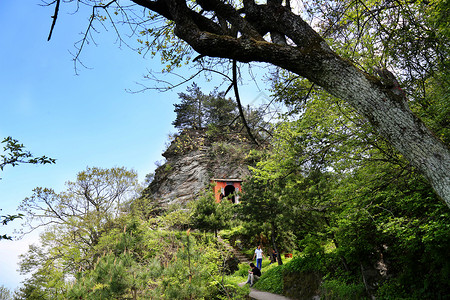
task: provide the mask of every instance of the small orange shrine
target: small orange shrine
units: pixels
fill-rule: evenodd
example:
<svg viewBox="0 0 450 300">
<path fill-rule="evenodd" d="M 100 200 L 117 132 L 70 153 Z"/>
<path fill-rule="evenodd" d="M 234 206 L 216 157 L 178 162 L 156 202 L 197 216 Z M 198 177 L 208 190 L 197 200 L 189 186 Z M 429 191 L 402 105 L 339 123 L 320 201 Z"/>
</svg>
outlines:
<svg viewBox="0 0 450 300">
<path fill-rule="evenodd" d="M 216 179 L 214 178 L 210 180 L 213 185 L 214 193 L 216 201 L 216 202 L 220 202 L 222 198 L 227 197 L 231 199 L 232 203 L 239 203 L 239 193 L 237 193 L 242 191 L 241 185 L 242 181 L 241 179 Z"/>
</svg>

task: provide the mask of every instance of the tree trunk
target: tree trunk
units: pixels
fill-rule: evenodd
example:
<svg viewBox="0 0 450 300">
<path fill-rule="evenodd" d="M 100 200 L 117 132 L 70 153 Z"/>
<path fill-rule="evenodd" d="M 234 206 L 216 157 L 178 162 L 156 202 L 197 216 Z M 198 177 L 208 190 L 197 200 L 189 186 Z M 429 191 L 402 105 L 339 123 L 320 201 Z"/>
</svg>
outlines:
<svg viewBox="0 0 450 300">
<path fill-rule="evenodd" d="M 272 245 L 277 254 L 277 261 L 278 265 L 282 265 L 283 264 L 280 253 L 279 252 L 276 243 L 276 227 L 274 223 L 272 221 L 271 225 L 272 229 L 271 241 L 272 239 Z"/>
</svg>

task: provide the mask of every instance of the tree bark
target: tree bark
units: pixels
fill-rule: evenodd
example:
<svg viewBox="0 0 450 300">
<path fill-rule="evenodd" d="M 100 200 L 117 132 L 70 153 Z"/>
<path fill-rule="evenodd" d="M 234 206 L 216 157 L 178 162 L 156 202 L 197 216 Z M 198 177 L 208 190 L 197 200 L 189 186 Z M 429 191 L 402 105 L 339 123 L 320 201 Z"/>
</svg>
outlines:
<svg viewBox="0 0 450 300">
<path fill-rule="evenodd" d="M 274 249 L 277 254 L 277 261 L 278 265 L 282 265 L 283 264 L 282 260 L 281 255 L 279 252 L 276 242 L 277 229 L 274 223 L 275 222 L 271 222 L 271 226 L 272 232 L 271 236 L 273 249 Z"/>
<path fill-rule="evenodd" d="M 300 17 L 281 5 L 258 5 L 252 0 L 243 0 L 244 7 L 237 9 L 230 4 L 220 0 L 198 1 L 205 11 L 210 11 L 226 20 L 239 32 L 238 37 L 229 34 L 215 20 L 189 8 L 185 1 L 177 0 L 132 0 L 137 4 L 146 7 L 176 23 L 175 34 L 190 45 L 195 51 L 206 56 L 234 59 L 243 62 L 257 61 L 269 63 L 300 75 L 322 87 L 332 95 L 345 100 L 363 116 L 368 119 L 375 129 L 403 155 L 409 160 L 414 167 L 426 177 L 437 194 L 450 207 L 450 151 L 423 123 L 408 107 L 406 98 L 385 85 L 377 78 L 360 70 L 350 62 L 340 57 L 331 49 L 320 35 L 316 32 Z M 268 32 L 275 32 L 283 35 L 292 41 L 291 45 L 272 43 L 262 38 Z"/>
</svg>

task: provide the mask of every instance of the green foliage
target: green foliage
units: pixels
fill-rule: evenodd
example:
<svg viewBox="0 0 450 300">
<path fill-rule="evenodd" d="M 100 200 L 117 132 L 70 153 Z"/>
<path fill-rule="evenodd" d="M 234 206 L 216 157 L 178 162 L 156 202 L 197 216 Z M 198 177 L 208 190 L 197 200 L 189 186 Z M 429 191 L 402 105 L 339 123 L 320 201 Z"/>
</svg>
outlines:
<svg viewBox="0 0 450 300">
<path fill-rule="evenodd" d="M 369 269 L 378 266 L 373 272 L 377 275 L 369 279 L 376 282 L 384 298 L 396 298 L 395 290 L 401 298 L 409 294 L 415 299 L 443 297 L 450 286 L 445 282 L 448 275 L 448 251 L 443 250 L 448 244 L 448 209 L 436 197 L 421 177 L 417 175 L 405 160 L 348 107 L 302 80 L 289 77 L 284 81 L 280 80 L 275 87 L 278 98 L 292 108 L 287 119 L 276 125 L 270 151 L 252 171 L 259 185 L 245 189 L 247 198 L 265 198 L 262 187 L 268 187 L 271 194 L 277 195 L 278 203 L 284 203 L 283 219 L 293 221 L 283 223 L 283 231 L 292 230 L 295 234 L 299 257 L 286 267 L 286 272 L 319 272 L 326 282 L 332 281 L 326 289 L 344 300 L 346 294 L 361 288 L 362 268 Z M 430 84 L 427 99 L 429 107 L 414 100 L 413 109 L 422 115 L 443 140 L 447 139 L 447 105 L 443 73 L 434 73 L 435 86 Z M 269 209 L 260 199 L 263 210 Z M 264 215 L 262 219 L 269 219 Z"/>
<path fill-rule="evenodd" d="M 10 136 L 3 139 L 1 143 L 4 144 L 3 149 L 4 154 L 0 155 L 0 171 L 3 171 L 4 167 L 8 165 L 15 166 L 22 164 L 54 164 L 57 160 L 46 156 L 36 157 L 28 151 L 26 151 L 24 145 L 19 143 L 20 142 Z"/>
<path fill-rule="evenodd" d="M 320 295 L 321 299 L 330 300 L 345 300 L 349 299 L 350 300 L 369 299 L 366 294 L 364 284 L 348 284 L 341 282 L 337 280 L 329 280 L 322 283 L 320 287 Z"/>
<path fill-rule="evenodd" d="M 254 288 L 266 291 L 277 294 L 283 294 L 283 279 L 284 265 L 280 266 L 277 266 L 264 271 L 260 279 L 255 283 Z"/>
<path fill-rule="evenodd" d="M 441 72 L 437 72 L 434 77 L 427 80 L 425 91 L 425 97 L 421 98 L 420 101 L 416 101 L 412 104 L 412 108 L 417 114 L 444 143 L 448 145 L 450 144 L 450 129 L 448 125 L 450 122 L 450 70 L 446 70 Z"/>
<path fill-rule="evenodd" d="M 14 219 L 21 218 L 25 215 L 21 214 L 18 214 L 20 215 L 11 215 L 1 216 L 2 220 L 1 221 L 2 225 L 7 225 L 7 223 L 14 220 Z"/>
<path fill-rule="evenodd" d="M 121 298 L 128 294 L 132 294 L 138 290 L 145 290 L 148 275 L 144 271 L 144 267 L 138 266 L 129 253 L 125 252 L 123 254 L 117 255 L 113 255 L 109 254 L 99 258 L 93 270 L 84 273 L 79 272 L 76 276 L 76 282 L 68 292 L 68 299 L 79 299 L 79 297 L 86 297 L 89 299 L 104 299 Z"/>
<path fill-rule="evenodd" d="M 106 298 L 106 299 L 127 297 L 125 295 L 138 295 L 143 298 L 147 293 L 147 283 L 152 273 L 148 272 L 148 266 L 145 265 L 146 248 L 143 244 L 143 224 L 136 219 L 130 218 L 116 219 L 114 228 L 107 234 L 103 234 L 98 244 L 96 245 L 91 262 L 92 265 L 86 270 L 80 269 L 75 275 L 75 281 L 67 293 L 69 299 L 79 299 L 80 296 L 95 299 Z M 158 266 L 153 265 L 152 272 L 157 272 Z"/>
<path fill-rule="evenodd" d="M 172 124 L 179 130 L 188 129 L 196 129 L 205 128 L 209 125 L 220 127 L 230 125 L 235 117 L 236 111 L 236 104 L 229 98 L 225 98 L 225 93 L 221 93 L 216 90 L 207 95 L 203 93 L 197 85 L 194 82 L 193 85 L 187 89 L 188 94 L 183 93 L 179 93 L 179 97 L 181 100 L 181 104 L 174 104 L 175 108 L 176 118 Z"/>
<path fill-rule="evenodd" d="M 164 263 L 164 267 L 159 277 L 154 278 L 154 287 L 150 294 L 156 299 L 187 299 L 191 298 L 200 299 L 212 299 L 218 294 L 223 285 L 217 285 L 218 272 L 219 254 L 215 245 L 209 243 L 207 238 L 205 241 L 202 236 L 194 236 L 188 230 L 186 234 L 181 234 L 176 240 L 179 246 L 176 249 L 171 258 Z M 169 251 L 165 250 L 159 255 L 164 255 Z"/>
<path fill-rule="evenodd" d="M 214 295 L 215 299 L 225 300 L 232 299 L 246 299 L 250 291 L 248 285 L 244 285 L 243 287 L 239 287 L 239 284 L 243 281 L 241 277 L 232 277 L 226 276 L 222 282 L 215 281 L 215 285 L 221 285 L 217 287 L 218 293 Z"/>
<path fill-rule="evenodd" d="M 139 54 L 150 54 L 155 57 L 158 52 L 160 55 L 161 63 L 163 67 L 162 72 L 171 72 L 174 68 L 178 68 L 190 62 L 193 51 L 186 43 L 178 38 L 174 32 L 174 22 L 170 21 L 161 21 L 161 18 L 156 14 L 151 12 L 147 14 L 149 19 L 153 23 L 163 24 L 162 25 L 154 28 L 150 27 L 150 28 L 145 27 L 139 33 L 139 37 L 137 41 L 140 45 L 137 50 Z"/>
<path fill-rule="evenodd" d="M 378 1 L 362 1 L 354 2 L 350 1 L 332 2 L 320 1 L 308 3 L 307 7 L 315 21 L 339 54 L 355 62 L 370 73 L 373 66 L 380 65 L 396 71 L 403 83 L 420 93 L 424 92 L 422 83 L 436 71 L 445 66 L 449 51 L 449 35 L 444 34 L 449 31 L 446 26 L 448 22 L 448 2 L 444 0 L 434 1 L 398 1 L 397 5 L 387 5 Z"/>
<path fill-rule="evenodd" d="M 95 261 L 91 268 L 84 270 L 79 270 L 76 274 L 76 279 L 67 293 L 69 299 L 77 299 L 81 296 L 96 299 L 118 299 L 136 297 L 135 299 L 218 299 L 220 295 L 241 293 L 239 289 L 231 283 L 217 281 L 220 277 L 220 254 L 216 244 L 211 242 L 210 238 L 201 234 L 194 234 L 189 231 L 185 232 L 161 230 L 152 230 L 144 223 L 133 218 L 126 218 L 118 221 L 117 226 L 107 234 L 103 234 L 96 248 Z M 124 228 L 120 229 L 121 224 Z"/>
<path fill-rule="evenodd" d="M 135 216 L 143 220 L 148 220 L 154 217 L 158 216 L 162 214 L 164 210 L 160 202 L 152 197 L 150 197 L 143 193 L 139 198 L 135 199 L 129 203 L 126 204 L 130 213 Z"/>
<path fill-rule="evenodd" d="M 264 274 L 255 287 L 281 293 L 285 287 L 286 276 L 309 272 L 322 278 L 321 296 L 325 299 L 360 299 L 365 297 L 365 268 L 376 274 L 372 279 L 379 290 L 370 295 L 382 299 L 437 299 L 448 298 L 450 270 L 450 216 L 447 208 L 408 162 L 349 107 L 309 82 L 281 72 L 280 77 L 273 79 L 274 97 L 288 106 L 288 113 L 274 127 L 267 152 L 253 150 L 247 155 L 245 147 L 236 151 L 231 143 L 214 143 L 212 156 L 231 158 L 242 156 L 253 162 L 252 178 L 246 182 L 238 216 L 243 226 L 223 234 L 230 242 L 239 238 L 249 245 L 262 241 L 299 255 L 282 267 L 264 265 Z M 235 288 L 236 281 L 246 276 L 248 267 L 243 265 L 229 281 L 220 279 L 223 253 L 208 235 L 179 232 L 193 225 L 198 229 L 215 232 L 230 225 L 231 211 L 226 201 L 215 203 L 213 195 L 204 195 L 194 202 L 189 218 L 186 210 L 172 209 L 159 218 L 152 208 L 141 215 L 137 211 L 155 200 L 144 198 L 134 211 L 134 216 L 143 216 L 144 222 L 121 219 L 114 212 L 106 218 L 92 211 L 80 222 L 75 215 L 69 220 L 70 230 L 50 229 L 44 235 L 44 249 L 31 248 L 24 270 L 38 269 L 39 281 L 30 282 L 47 297 L 51 288 L 65 289 L 55 281 L 64 282 L 61 266 L 78 276 L 71 292 L 74 296 L 92 293 L 96 298 L 147 297 L 158 299 L 222 299 L 229 295 L 241 295 L 249 290 Z M 373 67 L 377 65 L 393 70 L 407 93 L 408 105 L 446 144 L 449 140 L 449 74 L 448 69 L 449 39 L 448 0 L 416 1 L 303 1 L 303 12 L 337 51 L 367 73 L 373 74 Z M 235 105 L 217 90 L 206 96 L 195 84 L 180 95 L 181 103 L 174 106 L 178 117 L 173 123 L 179 130 L 207 128 L 207 140 L 225 132 L 222 127 L 234 121 Z M 174 23 L 169 21 L 160 28 L 142 30 L 141 51 L 159 51 L 169 70 L 189 59 L 190 50 L 174 36 Z M 202 136 L 181 132 L 170 152 L 183 153 L 201 148 L 208 141 Z M 35 197 L 50 203 L 69 194 L 60 195 L 48 190 L 37 190 Z M 54 256 L 63 252 L 61 261 L 39 263 L 46 254 Z M 87 247 L 81 240 L 57 239 L 68 236 L 68 231 L 90 241 Z M 262 111 L 247 110 L 246 115 L 261 121 Z M 199 8 L 196 2 L 188 2 L 187 6 Z M 72 203 L 61 201 L 61 207 Z M 199 13 L 208 18 L 206 10 Z M 172 170 L 166 166 L 166 174 Z"/>
<path fill-rule="evenodd" d="M 224 229 L 220 231 L 220 234 L 223 239 L 230 240 L 234 238 L 232 237 L 238 236 L 244 232 L 244 229 L 242 225 L 238 225 L 240 226 L 235 226 L 231 228 L 227 229 Z"/>
<path fill-rule="evenodd" d="M 395 298 L 396 299 L 404 300 L 415 299 L 420 299 L 411 294 L 406 291 L 403 284 L 394 278 L 394 279 L 389 280 L 382 285 L 377 291 L 377 299 L 381 299 L 386 300 Z"/>
<path fill-rule="evenodd" d="M 232 246 L 237 249 L 241 251 L 247 248 L 245 244 L 243 242 L 247 239 L 246 235 L 248 231 L 241 225 L 242 224 L 236 223 L 240 225 L 235 225 L 228 229 L 224 229 L 220 231 L 220 237 L 225 240 Z M 250 256 L 254 255 L 250 252 Z"/>
<path fill-rule="evenodd" d="M 224 199 L 220 202 L 216 202 L 215 198 L 212 192 L 208 191 L 202 195 L 192 202 L 192 207 L 190 217 L 193 227 L 197 229 L 206 231 L 213 232 L 217 235 L 218 231 L 230 227 L 233 216 L 234 206 L 231 202 Z"/>
<path fill-rule="evenodd" d="M 441 297 L 445 295 L 442 291 L 448 290 L 449 286 L 447 278 L 450 274 L 449 254 L 444 249 L 450 245 L 450 241 L 449 214 L 447 209 L 442 207 L 431 205 L 424 211 L 424 207 L 429 206 L 425 202 L 422 206 L 422 213 L 419 215 L 395 218 L 393 217 L 387 218 L 383 227 L 383 235 L 386 239 L 387 249 L 386 248 L 387 259 L 391 259 L 391 264 L 392 272 L 397 274 L 396 278 L 389 283 L 388 286 L 394 287 L 399 285 L 406 295 L 414 295 L 415 298 L 434 297 Z M 408 199 L 415 206 L 420 199 Z M 385 289 L 382 293 L 387 293 Z"/>
<path fill-rule="evenodd" d="M 196 135 L 195 131 L 186 130 L 179 135 L 173 136 L 174 140 L 168 150 L 176 154 L 181 155 L 192 151 L 200 148 L 205 145 L 205 140 L 203 136 Z M 165 173 L 170 171 L 166 169 L 162 172 Z"/>
<path fill-rule="evenodd" d="M 201 148 L 206 142 L 211 143 L 219 141 L 224 141 L 226 136 L 230 136 L 229 140 L 232 141 L 220 146 L 230 145 L 233 149 L 223 149 L 227 151 L 220 151 L 220 148 L 213 151 L 217 154 L 234 153 L 244 147 L 238 147 L 248 143 L 248 137 L 241 133 L 244 124 L 238 113 L 237 104 L 230 98 L 225 98 L 226 92 L 220 92 L 216 89 L 208 95 L 204 94 L 194 82 L 192 86 L 187 88 L 187 93 L 178 93 L 181 103 L 174 104 L 175 108 L 176 118 L 172 124 L 179 130 L 180 134 L 174 137 L 176 144 L 171 150 L 177 153 L 184 153 L 192 150 Z M 262 108 L 252 108 L 249 106 L 242 109 L 242 113 L 246 121 L 248 127 L 259 137 L 263 137 L 267 134 L 263 133 L 265 125 L 264 117 L 264 112 Z M 206 132 L 207 141 L 201 136 L 196 135 L 197 130 Z M 240 153 L 241 157 L 245 157 L 247 153 L 247 148 L 244 153 Z"/>
<path fill-rule="evenodd" d="M 164 269 L 162 282 L 160 288 L 162 293 L 161 295 L 163 299 L 188 299 L 194 297 L 204 297 L 209 294 L 210 290 L 208 270 L 205 270 L 204 265 L 197 263 L 189 268 L 186 257 L 187 253 L 180 253 L 181 257 L 175 261 L 171 263 L 168 267 Z M 193 260 L 199 258 L 192 258 Z"/>
<path fill-rule="evenodd" d="M 254 238 L 250 241 L 253 245 L 260 244 L 263 238 L 269 240 L 270 247 L 277 247 L 279 252 L 285 249 L 290 249 L 292 246 L 292 233 L 289 227 L 290 219 L 292 210 L 290 208 L 289 203 L 286 199 L 282 197 L 282 193 L 284 185 L 281 181 L 262 181 L 255 176 L 244 182 L 243 189 L 245 192 L 238 207 L 238 213 L 240 220 L 244 221 L 243 226 L 246 231 L 246 235 Z"/>
<path fill-rule="evenodd" d="M 241 280 L 246 279 L 247 279 L 249 269 L 250 269 L 248 264 L 246 263 L 241 263 L 238 265 L 238 269 L 233 275 L 241 278 Z"/>
<path fill-rule="evenodd" d="M 245 146 L 245 144 L 237 144 L 226 142 L 217 142 L 212 144 L 210 155 L 219 160 L 226 161 L 229 163 L 238 163 L 243 161 L 243 157 L 245 157 L 245 153 L 249 150 Z"/>
<path fill-rule="evenodd" d="M 10 222 L 16 219 L 20 219 L 25 215 L 21 214 L 17 214 L 19 215 L 4 215 L 0 216 L 0 221 L 3 226 L 8 224 Z M 12 240 L 12 237 L 9 236 L 5 234 L 1 235 L 0 236 L 0 240 L 4 239 L 8 240 Z M 1 212 L 1 208 L 0 210 Z"/>
<path fill-rule="evenodd" d="M 317 236 L 318 235 L 307 234 L 299 243 L 299 247 L 302 251 L 302 255 L 308 257 L 319 257 L 324 255 L 325 253 L 324 244 L 323 246 L 324 241 L 323 237 Z"/>
<path fill-rule="evenodd" d="M 309 255 L 311 256 L 293 258 L 285 267 L 285 272 L 295 273 L 308 272 L 322 272 L 327 265 L 326 263 L 328 260 L 328 255 Z"/>
<path fill-rule="evenodd" d="M 0 299 L 3 300 L 12 300 L 12 294 L 10 290 L 6 287 L 4 285 L 0 285 Z"/>
<path fill-rule="evenodd" d="M 20 142 L 10 136 L 3 139 L 1 143 L 4 144 L 3 149 L 3 153 L 0 157 L 0 171 L 4 171 L 3 170 L 5 166 L 10 165 L 13 167 L 22 164 L 54 164 L 57 160 L 46 156 L 36 157 L 28 151 L 26 151 L 24 145 L 19 143 Z M 22 214 L 15 215 L 4 215 L 0 216 L 0 221 L 2 225 L 7 225 L 7 223 L 13 221 L 14 219 L 21 218 L 25 215 Z M 13 238 L 5 234 L 0 235 L 0 240 L 5 239 L 10 240 Z"/>
<path fill-rule="evenodd" d="M 27 279 L 23 281 L 23 285 L 16 290 L 14 295 L 14 299 L 19 300 L 27 300 L 25 299 L 36 300 L 62 299 L 62 293 L 55 289 L 47 290 L 45 282 L 48 281 L 43 274 L 37 273 L 32 276 L 32 277 Z M 57 295 L 60 295 L 58 299 Z"/>
<path fill-rule="evenodd" d="M 191 223 L 191 216 L 189 210 L 183 208 L 179 205 L 173 205 L 166 210 L 161 216 L 158 220 L 159 220 L 158 225 L 165 228 L 172 229 L 184 230 L 188 229 Z"/>
<path fill-rule="evenodd" d="M 30 197 L 23 200 L 19 208 L 25 213 L 27 220 L 27 225 L 33 229 L 36 224 L 32 223 L 37 221 L 37 227 L 48 221 L 68 226 L 72 228 L 82 226 L 91 227 L 93 231 L 100 231 L 103 223 L 104 224 L 111 220 L 116 216 L 120 215 L 125 203 L 137 195 L 139 189 L 136 172 L 127 170 L 124 168 L 113 168 L 109 169 L 95 168 L 87 168 L 87 170 L 78 173 L 76 182 L 66 182 L 67 190 L 58 194 L 50 189 L 40 187 L 33 190 L 34 194 Z M 95 241 L 94 232 L 91 232 L 91 241 Z"/>
<path fill-rule="evenodd" d="M 138 186 L 136 173 L 122 168 L 103 169 L 99 168 L 88 168 L 88 170 L 78 173 L 76 182 L 67 182 L 67 191 L 59 193 L 47 188 L 36 188 L 32 196 L 23 200 L 20 209 L 25 212 L 27 224 L 33 229 L 45 225 L 50 224 L 40 236 L 40 246 L 32 245 L 27 253 L 21 256 L 20 269 L 23 274 L 35 272 L 33 276 L 41 275 L 39 284 L 45 290 L 56 290 L 62 295 L 66 289 L 65 280 L 75 275 L 78 270 L 90 270 L 93 266 L 97 257 L 102 256 L 97 251 L 102 236 L 110 232 L 115 233 L 119 228 L 123 229 L 126 223 L 118 217 L 123 213 L 124 204 L 135 196 Z"/>
</svg>

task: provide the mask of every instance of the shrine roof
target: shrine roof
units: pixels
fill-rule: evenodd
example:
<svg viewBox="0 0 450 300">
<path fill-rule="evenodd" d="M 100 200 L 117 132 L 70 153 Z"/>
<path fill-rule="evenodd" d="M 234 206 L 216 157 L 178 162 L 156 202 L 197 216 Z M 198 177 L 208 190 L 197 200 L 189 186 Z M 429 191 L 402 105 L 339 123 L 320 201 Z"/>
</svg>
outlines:
<svg viewBox="0 0 450 300">
<path fill-rule="evenodd" d="M 242 179 L 230 178 L 213 178 L 209 180 L 214 181 L 230 182 L 240 182 L 244 181 Z"/>
</svg>

